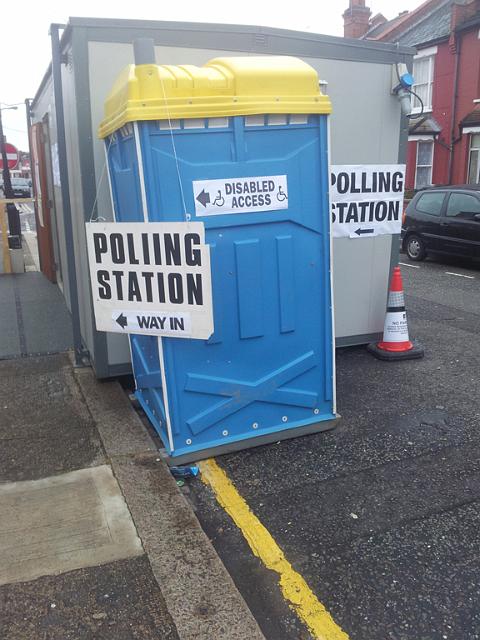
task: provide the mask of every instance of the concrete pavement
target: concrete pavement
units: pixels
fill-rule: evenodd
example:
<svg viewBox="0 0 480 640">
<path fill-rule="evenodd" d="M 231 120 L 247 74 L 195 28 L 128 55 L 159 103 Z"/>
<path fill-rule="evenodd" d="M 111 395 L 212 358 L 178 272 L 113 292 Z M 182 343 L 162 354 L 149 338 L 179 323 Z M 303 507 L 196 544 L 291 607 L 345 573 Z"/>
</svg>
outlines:
<svg viewBox="0 0 480 640">
<path fill-rule="evenodd" d="M 0 588 L 0 638 L 9 640 L 94 640 L 115 638 L 129 640 L 179 640 L 174 624 L 167 612 L 162 593 L 153 575 L 146 554 L 133 558 L 53 576 L 45 576 L 29 582 L 10 584 Z"/>
<path fill-rule="evenodd" d="M 56 284 L 50 283 L 41 272 L 29 272 L 28 273 L 9 275 L 0 275 L 0 327 L 0 360 L 15 357 L 24 357 L 28 355 L 55 353 L 68 350 L 73 344 L 71 318 L 62 295 Z"/>
<path fill-rule="evenodd" d="M 0 362 L 0 470 L 0 502 L 3 515 L 8 511 L 8 518 L 3 518 L 0 535 L 0 638 L 7 640 L 52 638 L 56 639 L 105 637 L 113 633 L 119 637 L 179 638 L 148 564 L 117 482 L 108 470 L 107 458 L 92 415 L 87 409 L 68 354 L 47 357 L 18 359 Z M 119 504 L 124 527 L 110 533 L 109 525 L 116 523 L 104 510 L 108 506 L 116 511 Z M 116 548 L 118 553 L 108 554 Z"/>
<path fill-rule="evenodd" d="M 53 575 L 75 569 L 99 565 L 116 560 L 141 555 L 143 550 L 128 509 L 109 466 L 102 465 L 33 481 L 4 483 L 0 487 L 0 511 L 3 516 L 0 526 L 0 584 L 29 581 L 44 575 Z"/>
<path fill-rule="evenodd" d="M 73 339 L 70 315 L 61 292 L 56 284 L 49 282 L 40 271 L 37 240 L 35 229 L 35 218 L 32 205 L 28 204 L 19 205 L 25 266 L 25 273 L 13 274 L 3 274 L 2 245 L 1 228 L 0 236 L 0 360 L 16 357 L 24 357 L 29 355 L 56 353 L 73 348 Z"/>
<path fill-rule="evenodd" d="M 5 640 L 24 638 L 40 639 L 141 638 L 208 640 L 213 637 L 237 640 L 263 638 L 254 619 L 185 500 L 126 395 L 117 382 L 98 382 L 89 368 L 74 369 L 68 353 L 49 356 L 0 361 L 0 510 L 8 515 L 0 526 L 0 637 Z"/>
</svg>

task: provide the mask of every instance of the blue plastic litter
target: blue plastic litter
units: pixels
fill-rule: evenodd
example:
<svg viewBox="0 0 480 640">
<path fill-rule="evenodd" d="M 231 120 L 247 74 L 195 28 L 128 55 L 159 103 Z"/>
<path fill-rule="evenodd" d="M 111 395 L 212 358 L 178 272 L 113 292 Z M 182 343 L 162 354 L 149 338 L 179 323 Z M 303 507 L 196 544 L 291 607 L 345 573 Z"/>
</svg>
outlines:
<svg viewBox="0 0 480 640">
<path fill-rule="evenodd" d="M 175 478 L 190 478 L 195 477 L 199 474 L 199 470 L 198 466 L 174 466 L 170 467 L 170 471 Z"/>
</svg>

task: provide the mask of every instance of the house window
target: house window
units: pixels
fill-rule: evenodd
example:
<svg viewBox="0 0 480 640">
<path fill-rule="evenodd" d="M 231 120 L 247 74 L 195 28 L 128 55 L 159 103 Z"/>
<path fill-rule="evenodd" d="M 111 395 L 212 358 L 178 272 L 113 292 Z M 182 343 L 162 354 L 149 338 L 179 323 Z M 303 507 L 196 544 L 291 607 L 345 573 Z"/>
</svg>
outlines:
<svg viewBox="0 0 480 640">
<path fill-rule="evenodd" d="M 433 146 L 433 141 L 419 141 L 417 144 L 417 152 L 416 173 L 415 188 L 420 189 L 432 185 Z"/>
<path fill-rule="evenodd" d="M 468 183 L 473 184 L 480 183 L 480 133 L 471 134 L 470 141 L 469 161 L 468 178 Z"/>
<path fill-rule="evenodd" d="M 432 111 L 432 98 L 433 90 L 434 68 L 436 50 L 436 46 L 422 51 L 414 58 L 413 72 L 414 80 L 413 91 L 419 96 L 423 103 L 425 111 Z M 421 102 L 414 96 L 413 98 L 412 113 L 417 113 L 421 111 Z"/>
</svg>

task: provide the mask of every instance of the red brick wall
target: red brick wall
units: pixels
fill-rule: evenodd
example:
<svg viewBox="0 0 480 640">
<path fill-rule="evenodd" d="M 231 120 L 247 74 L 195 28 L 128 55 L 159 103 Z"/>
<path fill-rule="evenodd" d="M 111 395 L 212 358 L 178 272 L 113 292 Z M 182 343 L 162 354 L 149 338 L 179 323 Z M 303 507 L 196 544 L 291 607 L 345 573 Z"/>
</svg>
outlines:
<svg viewBox="0 0 480 640">
<path fill-rule="evenodd" d="M 438 44 L 435 59 L 432 104 L 433 109 L 432 115 L 441 127 L 441 132 L 439 139 L 448 145 L 450 141 L 451 113 L 454 67 L 454 57 L 451 52 L 447 41 Z M 432 179 L 432 184 L 446 184 L 448 180 L 448 150 L 437 140 L 434 144 Z M 416 141 L 410 141 L 408 147 L 406 189 L 413 189 L 415 185 L 416 157 Z"/>
<path fill-rule="evenodd" d="M 451 144 L 450 143 L 451 116 L 455 58 L 450 49 L 448 41 L 439 44 L 435 60 L 433 93 L 432 102 L 433 110 L 432 115 L 441 127 L 441 133 L 438 139 L 447 145 Z M 437 140 L 434 147 L 434 154 L 432 178 L 433 184 L 447 184 L 448 180 L 448 163 L 449 151 Z"/>
<path fill-rule="evenodd" d="M 416 165 L 417 141 L 409 141 L 407 149 L 407 157 L 406 170 L 405 189 L 407 190 L 411 190 L 415 188 L 415 175 Z"/>
<path fill-rule="evenodd" d="M 451 145 L 451 122 L 453 102 L 455 59 L 455 55 L 448 42 L 439 43 L 435 58 L 434 81 L 432 103 L 433 109 L 432 114 L 442 129 L 439 139 L 435 142 L 432 178 L 433 184 L 448 184 L 448 174 L 449 152 L 445 145 Z M 455 120 L 455 137 L 460 138 L 459 122 L 474 109 L 473 100 L 480 98 L 480 40 L 478 36 L 479 29 L 477 27 L 469 31 L 458 33 L 460 39 L 457 98 Z M 467 181 L 469 136 L 465 135 L 454 145 L 452 183 L 463 183 Z M 415 187 L 416 142 L 411 141 L 408 147 L 406 189 Z"/>
<path fill-rule="evenodd" d="M 480 41 L 478 37 L 479 26 L 471 30 L 461 33 L 460 52 L 460 60 L 458 74 L 458 82 L 456 120 L 455 136 L 459 137 L 460 131 L 458 125 L 463 118 L 474 109 L 473 99 L 480 99 Z M 467 180 L 468 160 L 468 149 L 469 135 L 463 135 L 461 141 L 455 144 L 452 183 L 463 183 Z"/>
</svg>

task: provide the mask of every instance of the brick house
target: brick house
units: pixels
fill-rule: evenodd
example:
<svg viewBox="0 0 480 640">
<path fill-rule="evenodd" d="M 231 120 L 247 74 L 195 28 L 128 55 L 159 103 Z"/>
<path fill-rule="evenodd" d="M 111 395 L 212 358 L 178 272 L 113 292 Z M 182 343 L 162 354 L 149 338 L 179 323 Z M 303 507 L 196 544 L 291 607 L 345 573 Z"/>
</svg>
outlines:
<svg viewBox="0 0 480 640">
<path fill-rule="evenodd" d="M 480 0 L 428 0 L 411 12 L 403 12 L 390 21 L 380 14 L 373 16 L 363 0 L 351 0 L 344 14 L 344 37 L 388 42 L 415 47 L 417 51 L 414 61 L 413 73 L 415 80 L 414 90 L 423 101 L 423 111 L 419 100 L 414 98 L 412 113 L 418 116 L 410 119 L 406 185 L 407 189 L 418 189 L 429 185 L 480 183 Z"/>
</svg>

